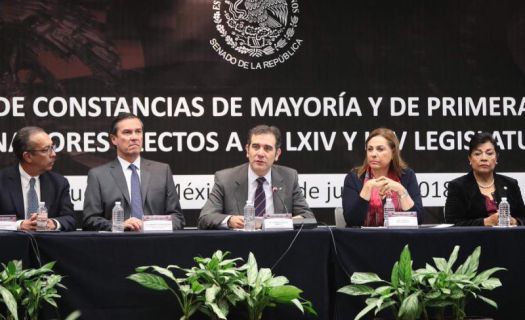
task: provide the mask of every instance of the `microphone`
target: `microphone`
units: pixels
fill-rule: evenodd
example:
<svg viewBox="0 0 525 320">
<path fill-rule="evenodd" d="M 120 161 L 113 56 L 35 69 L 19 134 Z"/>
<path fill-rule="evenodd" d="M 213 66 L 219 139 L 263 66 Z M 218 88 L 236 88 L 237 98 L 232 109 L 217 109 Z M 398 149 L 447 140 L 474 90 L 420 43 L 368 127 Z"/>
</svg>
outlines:
<svg viewBox="0 0 525 320">
<path fill-rule="evenodd" d="M 286 215 L 287 214 L 289 213 L 284 201 L 283 200 L 279 193 L 282 189 L 282 187 L 280 187 L 272 186 L 272 193 L 277 196 L 283 206 L 285 210 Z"/>
</svg>

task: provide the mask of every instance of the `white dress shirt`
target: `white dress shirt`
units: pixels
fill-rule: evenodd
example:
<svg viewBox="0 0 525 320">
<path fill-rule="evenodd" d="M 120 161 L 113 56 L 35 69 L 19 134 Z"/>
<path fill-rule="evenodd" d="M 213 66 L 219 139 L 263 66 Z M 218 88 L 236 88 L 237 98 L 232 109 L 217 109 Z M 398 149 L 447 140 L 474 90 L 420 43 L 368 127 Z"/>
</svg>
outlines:
<svg viewBox="0 0 525 320">
<path fill-rule="evenodd" d="M 30 188 L 30 179 L 35 177 L 35 189 L 39 203 L 41 201 L 41 197 L 40 182 L 39 176 L 30 176 L 23 168 L 19 163 L 19 169 L 21 181 L 24 209 L 25 216 L 29 218 L 31 213 L 27 213 L 28 207 L 28 197 L 27 195 Z M 61 226 L 57 219 L 52 219 L 56 225 L 56 230 L 60 230 Z M 17 229 L 20 230 L 21 225 L 24 220 L 17 220 Z M 49 210 L 49 204 L 46 204 L 46 208 L 47 206 Z"/>
<path fill-rule="evenodd" d="M 125 160 L 120 157 L 117 157 L 122 168 L 125 177 L 128 190 L 129 199 L 131 199 L 131 179 L 132 171 L 129 167 L 131 163 Z M 137 173 L 140 181 L 141 177 L 140 176 L 140 157 L 138 157 L 133 163 L 137 168 Z"/>
</svg>

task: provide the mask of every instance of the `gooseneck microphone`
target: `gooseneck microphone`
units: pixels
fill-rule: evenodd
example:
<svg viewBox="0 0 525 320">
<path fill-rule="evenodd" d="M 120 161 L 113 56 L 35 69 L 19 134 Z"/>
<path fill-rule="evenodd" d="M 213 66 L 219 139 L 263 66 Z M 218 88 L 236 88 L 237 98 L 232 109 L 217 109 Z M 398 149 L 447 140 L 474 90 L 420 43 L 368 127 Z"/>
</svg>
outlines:
<svg viewBox="0 0 525 320">
<path fill-rule="evenodd" d="M 283 206 L 285 210 L 286 215 L 287 214 L 289 213 L 284 201 L 283 200 L 279 193 L 282 189 L 282 187 L 278 187 L 274 186 L 272 188 L 272 193 L 277 196 Z"/>
</svg>

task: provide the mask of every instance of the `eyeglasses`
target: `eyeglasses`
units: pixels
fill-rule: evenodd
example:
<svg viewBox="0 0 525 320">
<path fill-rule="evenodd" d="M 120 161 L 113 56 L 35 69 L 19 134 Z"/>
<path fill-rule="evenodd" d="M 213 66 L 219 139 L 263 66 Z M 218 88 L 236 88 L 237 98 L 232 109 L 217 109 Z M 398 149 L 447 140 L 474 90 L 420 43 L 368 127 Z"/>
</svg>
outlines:
<svg viewBox="0 0 525 320">
<path fill-rule="evenodd" d="M 42 149 L 31 149 L 26 151 L 31 152 L 36 152 L 36 151 L 44 153 L 51 154 L 54 152 L 56 152 L 56 145 L 51 145 Z"/>
</svg>

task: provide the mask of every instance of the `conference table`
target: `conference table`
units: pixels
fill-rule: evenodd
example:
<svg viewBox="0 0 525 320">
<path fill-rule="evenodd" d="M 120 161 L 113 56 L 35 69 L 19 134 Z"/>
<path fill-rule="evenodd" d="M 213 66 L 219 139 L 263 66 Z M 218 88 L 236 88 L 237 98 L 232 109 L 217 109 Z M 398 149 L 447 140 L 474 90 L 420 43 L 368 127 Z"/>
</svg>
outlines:
<svg viewBox="0 0 525 320">
<path fill-rule="evenodd" d="M 120 233 L 98 232 L 42 233 L 0 232 L 0 261 L 5 262 L 11 259 L 23 259 L 25 267 L 38 265 L 37 252 L 42 263 L 57 261 L 55 271 L 63 276 L 67 290 L 61 290 L 62 297 L 59 301 L 59 311 L 62 318 L 74 310 L 81 310 L 83 319 L 177 319 L 181 316 L 175 298 L 166 292 L 152 291 L 126 279 L 138 266 L 151 265 L 165 266 L 173 264 L 191 268 L 195 256 L 209 257 L 218 249 L 231 252 L 231 257 L 240 257 L 246 260 L 249 252 L 253 252 L 260 267 L 272 268 L 273 274 L 286 276 L 290 282 L 303 290 L 302 296 L 312 302 L 319 315 L 317 319 L 352 319 L 364 306 L 364 299 L 336 293 L 337 289 L 349 283 L 349 275 L 356 271 L 374 272 L 389 280 L 391 268 L 405 245 L 409 244 L 415 268 L 421 268 L 434 257 L 448 257 L 456 244 L 461 246 L 458 265 L 478 246 L 482 246 L 480 270 L 497 266 L 509 269 L 496 274 L 501 280 L 504 286 L 483 294 L 499 302 L 499 310 L 474 302 L 467 305 L 468 314 L 490 316 L 496 319 L 520 319 L 525 312 L 525 304 L 521 293 L 525 287 L 525 281 L 522 275 L 525 268 L 525 251 L 520 249 L 525 242 L 525 227 L 503 229 L 478 227 L 405 229 L 399 230 L 320 227 L 314 230 L 257 232 L 183 230 L 165 233 Z M 280 306 L 266 311 L 264 319 L 313 319 L 316 317 L 301 314 L 294 306 Z M 240 307 L 234 309 L 229 319 L 246 319 L 245 311 Z M 45 319 L 58 317 L 52 313 L 44 315 Z M 206 319 L 199 314 L 191 319 Z"/>
</svg>

